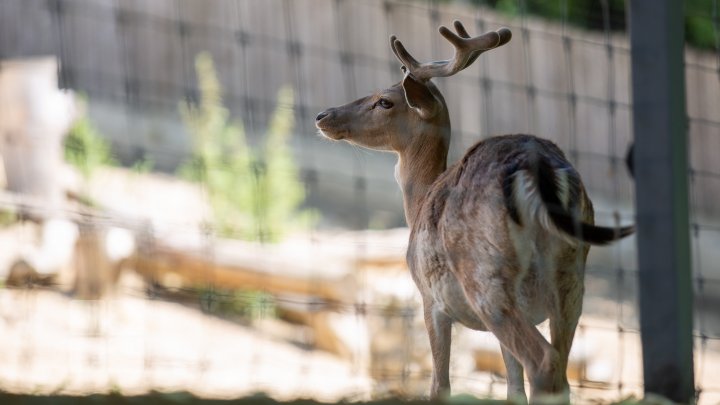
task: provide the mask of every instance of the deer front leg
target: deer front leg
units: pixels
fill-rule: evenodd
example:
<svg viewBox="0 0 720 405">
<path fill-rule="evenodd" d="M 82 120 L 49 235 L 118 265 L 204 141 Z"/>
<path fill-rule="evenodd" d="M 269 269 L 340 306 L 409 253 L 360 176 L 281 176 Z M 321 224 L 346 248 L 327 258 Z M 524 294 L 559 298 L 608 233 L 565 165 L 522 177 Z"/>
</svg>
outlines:
<svg viewBox="0 0 720 405">
<path fill-rule="evenodd" d="M 424 303 L 424 318 L 429 337 L 433 363 L 432 382 L 430 396 L 434 399 L 450 393 L 449 368 L 451 337 L 451 319 L 434 306 L 431 302 Z"/>
<path fill-rule="evenodd" d="M 527 398 L 524 386 L 524 371 L 522 366 L 508 349 L 501 345 L 501 351 L 506 369 L 507 389 L 507 399 L 522 404 L 527 404 Z"/>
</svg>

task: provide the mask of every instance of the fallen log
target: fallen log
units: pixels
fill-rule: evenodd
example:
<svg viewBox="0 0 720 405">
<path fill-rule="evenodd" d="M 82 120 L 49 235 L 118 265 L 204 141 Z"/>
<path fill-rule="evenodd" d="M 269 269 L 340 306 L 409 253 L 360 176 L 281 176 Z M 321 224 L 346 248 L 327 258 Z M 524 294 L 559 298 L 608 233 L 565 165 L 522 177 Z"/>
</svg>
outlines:
<svg viewBox="0 0 720 405">
<path fill-rule="evenodd" d="M 338 262 L 319 265 L 315 263 L 309 263 L 311 267 L 305 266 L 292 255 L 283 255 L 278 252 L 278 247 L 271 245 L 264 247 L 262 245 L 236 241 L 218 242 L 212 252 L 203 252 L 199 249 L 191 249 L 159 243 L 139 249 L 134 256 L 127 260 L 126 264 L 147 279 L 171 286 L 198 286 L 211 285 L 223 288 L 262 291 L 275 295 L 292 294 L 318 298 L 330 302 L 353 302 L 355 292 L 355 282 L 347 263 Z"/>
</svg>

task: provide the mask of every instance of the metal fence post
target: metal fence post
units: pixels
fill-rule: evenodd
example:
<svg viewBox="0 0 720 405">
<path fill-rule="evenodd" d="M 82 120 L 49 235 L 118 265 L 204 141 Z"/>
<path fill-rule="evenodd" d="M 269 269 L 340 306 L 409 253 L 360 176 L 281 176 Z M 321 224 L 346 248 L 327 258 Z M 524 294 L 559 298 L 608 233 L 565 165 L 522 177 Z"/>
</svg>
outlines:
<svg viewBox="0 0 720 405">
<path fill-rule="evenodd" d="M 678 402 L 692 402 L 694 397 L 693 349 L 692 330 L 692 294 L 689 231 L 687 121 L 685 104 L 684 47 L 684 2 L 680 0 L 630 0 L 630 7 L 634 140 L 634 163 L 635 169 L 639 267 L 640 318 L 645 392 L 660 394 Z"/>
</svg>

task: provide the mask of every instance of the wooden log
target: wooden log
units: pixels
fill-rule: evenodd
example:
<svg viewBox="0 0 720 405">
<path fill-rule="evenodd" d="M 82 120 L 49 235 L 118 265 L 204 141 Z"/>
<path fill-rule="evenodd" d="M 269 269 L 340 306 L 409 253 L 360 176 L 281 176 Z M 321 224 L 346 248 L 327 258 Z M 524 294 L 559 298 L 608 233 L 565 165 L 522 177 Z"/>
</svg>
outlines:
<svg viewBox="0 0 720 405">
<path fill-rule="evenodd" d="M 281 318 L 292 323 L 306 325 L 312 332 L 312 344 L 314 348 L 329 352 L 349 361 L 356 363 L 367 362 L 367 340 L 361 339 L 368 334 L 367 324 L 357 321 L 355 315 L 335 313 L 326 310 L 316 311 L 300 305 L 280 305 L 280 312 Z M 350 333 L 355 339 L 348 338 L 348 334 L 342 332 L 347 330 L 347 325 L 352 325 L 355 330 Z"/>
<path fill-rule="evenodd" d="M 214 285 L 222 287 L 264 291 L 273 294 L 293 294 L 315 297 L 332 302 L 353 302 L 357 292 L 353 273 L 358 268 L 357 257 L 350 251 L 333 252 L 335 246 L 331 244 L 322 248 L 322 243 L 315 246 L 306 240 L 291 240 L 279 245 L 267 245 L 231 240 L 214 240 L 211 252 L 206 253 L 196 244 L 185 244 L 169 240 L 172 236 L 166 235 L 148 239 L 147 235 L 153 235 L 152 226 L 145 221 L 93 208 L 84 207 L 68 203 L 50 210 L 45 207 L 42 200 L 32 196 L 0 191 L 0 210 L 10 210 L 25 218 L 41 223 L 60 212 L 67 218 L 79 224 L 84 223 L 98 227 L 119 226 L 131 230 L 139 241 L 145 239 L 144 245 L 130 258 L 123 260 L 123 268 L 131 267 L 146 278 L 162 282 L 179 283 L 186 285 Z"/>
<path fill-rule="evenodd" d="M 222 287 L 262 291 L 277 295 L 286 294 L 294 294 L 318 298 L 331 302 L 352 302 L 355 294 L 355 283 L 350 273 L 330 274 L 319 272 L 311 272 L 307 274 L 297 274 L 297 269 L 293 267 L 292 258 L 279 257 L 270 249 L 265 249 L 257 245 L 250 248 L 248 244 L 237 242 L 238 248 L 247 247 L 247 251 L 236 254 L 231 258 L 216 253 L 212 255 L 195 250 L 159 244 L 141 249 L 126 264 L 146 278 L 163 283 L 166 279 L 173 283 L 179 282 L 183 285 L 213 285 Z"/>
</svg>

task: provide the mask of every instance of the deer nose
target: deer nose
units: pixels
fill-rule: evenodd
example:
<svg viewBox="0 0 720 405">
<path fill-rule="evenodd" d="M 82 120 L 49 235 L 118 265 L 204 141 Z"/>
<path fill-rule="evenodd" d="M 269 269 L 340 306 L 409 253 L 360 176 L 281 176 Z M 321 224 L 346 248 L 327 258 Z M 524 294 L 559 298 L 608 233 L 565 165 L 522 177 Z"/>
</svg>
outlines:
<svg viewBox="0 0 720 405">
<path fill-rule="evenodd" d="M 316 121 L 320 121 L 321 120 L 330 114 L 328 110 L 327 110 L 320 113 L 316 116 Z"/>
</svg>

